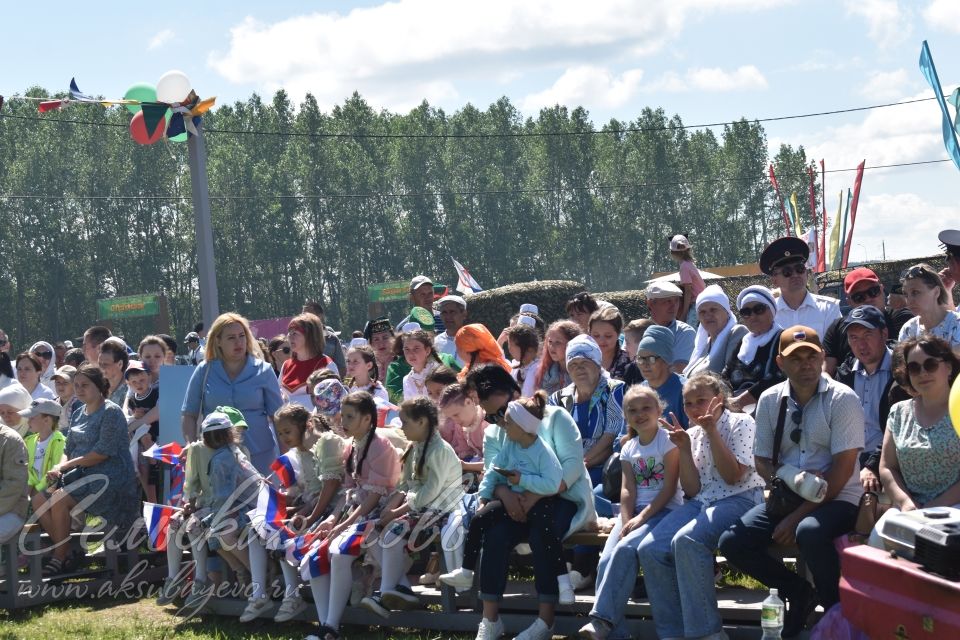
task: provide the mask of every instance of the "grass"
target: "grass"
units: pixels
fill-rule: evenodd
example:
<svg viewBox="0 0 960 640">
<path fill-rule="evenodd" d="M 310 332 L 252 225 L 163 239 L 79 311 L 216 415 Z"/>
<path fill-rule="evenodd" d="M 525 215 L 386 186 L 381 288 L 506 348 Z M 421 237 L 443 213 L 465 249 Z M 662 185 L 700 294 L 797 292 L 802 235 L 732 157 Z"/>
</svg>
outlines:
<svg viewBox="0 0 960 640">
<path fill-rule="evenodd" d="M 316 624 L 296 623 L 277 624 L 268 619 L 248 624 L 240 624 L 236 618 L 209 615 L 185 620 L 174 615 L 174 607 L 158 607 L 150 598 L 132 601 L 95 600 L 77 601 L 11 612 L 0 610 L 0 640 L 18 640 L 25 638 L 48 640 L 75 640 L 82 637 L 103 640 L 223 640 L 231 639 L 286 640 L 293 638 L 303 638 L 318 631 Z M 352 640 L 437 640 L 451 638 L 463 639 L 472 638 L 473 634 L 468 635 L 416 630 L 345 627 L 344 634 Z"/>
</svg>

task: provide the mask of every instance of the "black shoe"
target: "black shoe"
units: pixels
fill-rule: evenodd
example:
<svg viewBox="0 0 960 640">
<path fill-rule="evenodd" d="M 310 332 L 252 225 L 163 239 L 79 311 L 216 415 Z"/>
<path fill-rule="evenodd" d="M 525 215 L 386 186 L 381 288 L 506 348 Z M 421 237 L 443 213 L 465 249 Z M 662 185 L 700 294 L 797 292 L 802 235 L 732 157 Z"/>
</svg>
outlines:
<svg viewBox="0 0 960 640">
<path fill-rule="evenodd" d="M 390 614 L 390 610 L 383 604 L 381 593 L 378 591 L 374 591 L 371 595 L 363 598 L 359 604 L 360 607 L 362 607 L 383 618 L 389 618 Z"/>
<path fill-rule="evenodd" d="M 815 609 L 818 602 L 816 591 L 809 583 L 804 582 L 802 590 L 797 594 L 787 597 L 788 607 L 785 617 L 784 626 L 781 636 L 785 638 L 791 638 L 797 636 L 804 630 L 807 620 Z"/>
</svg>

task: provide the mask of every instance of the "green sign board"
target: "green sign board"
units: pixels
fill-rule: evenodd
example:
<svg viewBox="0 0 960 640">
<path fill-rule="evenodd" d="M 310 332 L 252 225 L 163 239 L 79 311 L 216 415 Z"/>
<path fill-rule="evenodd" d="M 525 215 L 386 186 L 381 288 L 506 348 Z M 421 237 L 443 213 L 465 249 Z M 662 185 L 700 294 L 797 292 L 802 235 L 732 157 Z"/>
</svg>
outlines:
<svg viewBox="0 0 960 640">
<path fill-rule="evenodd" d="M 139 295 L 97 300 L 98 318 L 102 320 L 115 320 L 131 318 L 157 316 L 160 312 L 160 297 L 156 294 L 144 294 Z"/>
<path fill-rule="evenodd" d="M 409 281 L 393 281 L 368 286 L 368 299 L 370 303 L 395 301 L 400 300 L 406 300 L 409 295 Z"/>
</svg>

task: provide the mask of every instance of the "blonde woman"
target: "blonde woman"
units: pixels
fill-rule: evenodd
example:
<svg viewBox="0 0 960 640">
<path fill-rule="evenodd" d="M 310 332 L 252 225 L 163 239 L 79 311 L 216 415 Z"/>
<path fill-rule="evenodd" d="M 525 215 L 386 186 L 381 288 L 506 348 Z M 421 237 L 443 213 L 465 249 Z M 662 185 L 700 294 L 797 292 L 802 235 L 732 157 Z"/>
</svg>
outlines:
<svg viewBox="0 0 960 640">
<path fill-rule="evenodd" d="M 242 412 L 247 428 L 242 432 L 244 445 L 250 453 L 251 462 L 261 474 L 269 474 L 269 467 L 279 453 L 275 432 L 268 419 L 283 405 L 279 382 L 270 364 L 263 360 L 260 348 L 245 318 L 235 313 L 224 313 L 215 320 L 208 333 L 204 362 L 197 367 L 192 376 L 182 406 L 182 431 L 187 443 L 197 438 L 197 415 L 205 416 L 214 411 L 217 406 L 234 406 Z"/>
</svg>

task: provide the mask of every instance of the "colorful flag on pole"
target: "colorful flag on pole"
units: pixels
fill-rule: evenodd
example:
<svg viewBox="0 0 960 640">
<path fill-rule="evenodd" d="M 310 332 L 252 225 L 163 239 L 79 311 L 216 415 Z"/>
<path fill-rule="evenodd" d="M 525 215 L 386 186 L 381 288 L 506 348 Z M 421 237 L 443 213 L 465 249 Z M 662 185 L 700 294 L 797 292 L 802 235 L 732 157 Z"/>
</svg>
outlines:
<svg viewBox="0 0 960 640">
<path fill-rule="evenodd" d="M 176 442 L 161 446 L 155 444 L 142 453 L 143 456 L 170 465 L 170 494 L 166 503 L 173 505 L 179 505 L 182 499 L 184 481 L 183 452 L 182 446 Z"/>
<path fill-rule="evenodd" d="M 845 243 L 847 235 L 851 197 L 851 191 L 848 187 L 846 197 L 846 203 L 844 209 L 840 234 L 840 240 L 838 262 L 838 269 L 845 267 L 844 256 L 846 254 Z"/>
<path fill-rule="evenodd" d="M 802 222 L 797 200 L 797 195 L 795 192 L 791 194 L 790 200 L 791 210 L 793 217 L 795 236 L 800 237 L 803 233 Z"/>
<path fill-rule="evenodd" d="M 960 170 L 960 147 L 954 126 L 951 120 L 940 82 L 932 58 L 927 42 L 923 40 L 919 62 L 920 69 L 922 73 L 934 92 L 942 114 L 942 132 L 945 148 L 956 166 Z"/>
<path fill-rule="evenodd" d="M 456 290 L 462 293 L 476 293 L 482 291 L 482 288 L 476 281 L 465 267 L 455 259 L 451 258 L 454 264 L 458 277 L 458 283 L 456 287 Z"/>
<path fill-rule="evenodd" d="M 858 165 L 852 200 L 848 205 L 850 212 L 849 227 L 848 227 L 843 259 L 843 267 L 847 266 L 856 218 L 859 197 L 865 165 L 865 159 Z"/>
<path fill-rule="evenodd" d="M 841 190 L 839 197 L 838 209 L 831 232 L 830 243 L 830 258 L 829 262 L 830 268 L 834 270 L 840 268 L 840 251 L 839 247 L 842 222 L 843 208 L 843 193 Z"/>
<path fill-rule="evenodd" d="M 286 514 L 286 499 L 283 493 L 278 489 L 266 482 L 262 482 L 260 488 L 256 507 L 251 518 L 251 523 L 255 531 L 265 542 L 266 548 L 271 550 L 282 549 L 287 541 L 295 538 L 297 534 L 285 524 Z"/>
<path fill-rule="evenodd" d="M 301 472 L 299 457 L 291 455 L 289 451 L 288 453 L 280 456 L 269 466 L 284 488 L 289 488 L 296 484 L 297 479 Z"/>
<path fill-rule="evenodd" d="M 825 272 L 827 262 L 826 247 L 828 228 L 828 219 L 826 205 L 825 172 L 825 164 L 822 158 L 820 162 L 822 183 L 821 187 L 822 201 L 822 226 L 820 235 L 819 254 L 819 260 L 817 268 L 817 272 Z"/>
<path fill-rule="evenodd" d="M 781 210 L 785 226 L 785 232 L 787 236 L 791 236 L 791 221 L 788 215 L 784 201 L 780 192 L 779 186 L 775 176 L 774 167 L 772 163 L 769 166 L 769 177 L 772 185 L 773 185 Z"/>
<path fill-rule="evenodd" d="M 143 505 L 143 517 L 147 530 L 150 547 L 154 550 L 158 551 L 162 551 L 166 550 L 168 539 L 169 519 L 181 509 L 168 505 L 162 505 L 145 502 Z"/>
</svg>

